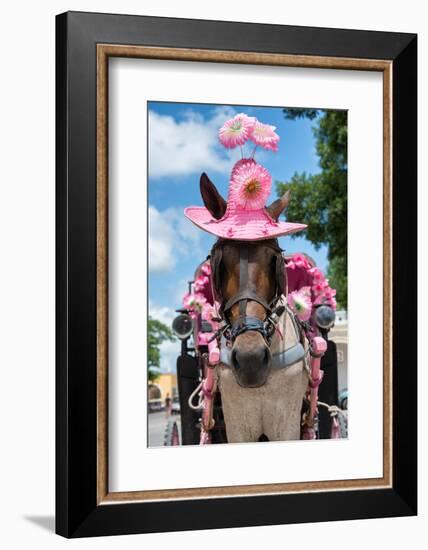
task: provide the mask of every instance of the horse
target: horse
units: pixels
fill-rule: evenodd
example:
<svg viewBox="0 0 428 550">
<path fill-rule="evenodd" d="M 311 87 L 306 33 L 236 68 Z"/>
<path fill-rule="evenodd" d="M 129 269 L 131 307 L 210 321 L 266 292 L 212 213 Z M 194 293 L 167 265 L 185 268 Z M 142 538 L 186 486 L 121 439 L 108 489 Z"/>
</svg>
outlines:
<svg viewBox="0 0 428 550">
<path fill-rule="evenodd" d="M 295 318 L 286 301 L 287 287 L 283 254 L 276 239 L 241 241 L 219 238 L 213 247 L 210 256 L 214 297 L 220 305 L 219 314 L 226 328 L 221 341 L 221 359 L 216 368 L 226 428 L 227 438 L 229 443 L 252 442 L 263 440 L 278 441 L 301 439 L 301 410 L 309 379 L 307 360 L 307 343 Z M 202 200 L 213 217 L 219 219 L 225 214 L 226 203 L 207 176 L 203 173 L 200 184 Z M 286 194 L 266 208 L 272 219 L 277 220 L 288 204 L 290 194 Z"/>
</svg>

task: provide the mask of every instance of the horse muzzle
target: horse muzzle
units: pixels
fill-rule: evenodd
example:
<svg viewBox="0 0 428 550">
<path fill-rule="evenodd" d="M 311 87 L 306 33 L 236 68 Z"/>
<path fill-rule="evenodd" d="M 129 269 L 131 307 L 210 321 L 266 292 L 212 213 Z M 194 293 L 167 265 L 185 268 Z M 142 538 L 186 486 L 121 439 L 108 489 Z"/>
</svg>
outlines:
<svg viewBox="0 0 428 550">
<path fill-rule="evenodd" d="M 271 367 L 271 353 L 263 337 L 258 332 L 247 331 L 236 338 L 234 345 L 231 352 L 230 361 L 236 379 L 239 385 L 246 388 L 253 388 L 263 386 L 267 381 Z"/>
</svg>

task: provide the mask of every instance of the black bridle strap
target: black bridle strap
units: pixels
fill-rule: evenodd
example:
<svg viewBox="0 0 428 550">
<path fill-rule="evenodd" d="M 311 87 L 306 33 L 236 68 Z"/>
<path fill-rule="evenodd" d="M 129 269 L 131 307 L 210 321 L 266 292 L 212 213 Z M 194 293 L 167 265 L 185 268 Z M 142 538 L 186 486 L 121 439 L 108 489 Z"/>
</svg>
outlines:
<svg viewBox="0 0 428 550">
<path fill-rule="evenodd" d="M 239 303 L 239 316 L 237 325 L 241 327 L 245 326 L 247 322 L 246 310 L 248 301 L 254 301 L 260 304 L 266 311 L 269 315 L 271 313 L 271 309 L 268 303 L 260 296 L 255 292 L 248 288 L 249 270 L 249 249 L 248 245 L 241 245 L 239 249 L 239 292 L 227 301 L 223 308 L 223 312 L 228 312 L 235 304 Z"/>
<path fill-rule="evenodd" d="M 231 328 L 231 335 L 233 340 L 239 335 L 245 332 L 250 331 L 256 331 L 260 333 L 265 338 L 267 337 L 265 325 L 264 321 L 258 318 L 249 316 L 249 317 L 245 316 L 244 323 L 240 323 L 240 319 L 233 324 Z"/>
<path fill-rule="evenodd" d="M 268 314 L 271 312 L 271 308 L 269 304 L 260 296 L 256 294 L 256 293 L 249 289 L 245 289 L 229 299 L 224 306 L 223 311 L 228 312 L 237 302 L 242 303 L 245 299 L 245 301 L 249 300 L 254 301 L 258 303 L 264 307 Z"/>
<path fill-rule="evenodd" d="M 242 245 L 239 250 L 240 257 L 239 266 L 239 292 L 238 296 L 241 296 L 238 301 L 239 305 L 239 323 L 241 327 L 245 326 L 246 311 L 248 298 L 246 297 L 244 293 L 247 288 L 248 280 L 248 251 L 248 245 Z"/>
</svg>

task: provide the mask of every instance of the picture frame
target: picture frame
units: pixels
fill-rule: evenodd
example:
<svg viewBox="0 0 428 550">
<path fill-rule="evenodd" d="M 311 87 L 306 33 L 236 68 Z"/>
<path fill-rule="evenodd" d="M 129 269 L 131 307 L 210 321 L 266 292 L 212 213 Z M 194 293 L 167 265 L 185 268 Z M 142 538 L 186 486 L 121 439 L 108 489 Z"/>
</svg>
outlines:
<svg viewBox="0 0 428 550">
<path fill-rule="evenodd" d="M 66 537 L 77 537 L 265 525 L 413 515 L 417 513 L 417 483 L 416 274 L 417 36 L 412 34 L 302 27 L 73 12 L 69 12 L 56 17 L 56 420 L 56 533 Z M 108 491 L 108 290 L 108 214 L 108 60 L 112 57 L 140 57 L 154 59 L 349 70 L 377 71 L 383 73 L 383 227 L 384 233 L 383 294 L 383 443 L 384 477 L 377 479 L 342 480 L 282 485 L 163 490 L 146 495 L 139 491 L 117 494 Z M 412 300 L 405 293 L 411 288 Z"/>
</svg>

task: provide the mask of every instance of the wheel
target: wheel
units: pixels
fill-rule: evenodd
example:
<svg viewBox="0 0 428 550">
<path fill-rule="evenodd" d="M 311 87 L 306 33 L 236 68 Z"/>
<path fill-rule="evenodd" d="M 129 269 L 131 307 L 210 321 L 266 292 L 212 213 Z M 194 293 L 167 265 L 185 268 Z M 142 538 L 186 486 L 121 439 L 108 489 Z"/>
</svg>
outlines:
<svg viewBox="0 0 428 550">
<path fill-rule="evenodd" d="M 180 441 L 179 432 L 177 422 L 171 419 L 170 419 L 166 427 L 165 431 L 164 442 L 164 446 L 180 446 Z"/>
<path fill-rule="evenodd" d="M 340 392 L 339 397 L 338 404 L 341 409 L 346 410 L 348 409 L 348 392 L 347 388 Z"/>
</svg>

